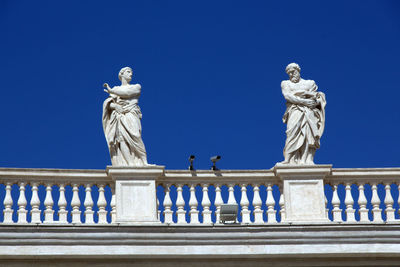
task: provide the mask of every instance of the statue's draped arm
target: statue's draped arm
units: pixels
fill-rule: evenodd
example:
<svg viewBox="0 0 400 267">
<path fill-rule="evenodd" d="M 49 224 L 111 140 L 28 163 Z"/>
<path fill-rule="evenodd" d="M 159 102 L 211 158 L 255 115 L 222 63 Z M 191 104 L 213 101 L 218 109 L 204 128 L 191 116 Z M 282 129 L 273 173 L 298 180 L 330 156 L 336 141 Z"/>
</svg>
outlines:
<svg viewBox="0 0 400 267">
<path fill-rule="evenodd" d="M 292 93 L 291 94 L 290 89 L 289 87 L 284 80 L 281 84 L 282 92 L 283 95 L 285 99 L 289 102 L 293 104 L 303 105 L 305 104 L 303 100 L 300 98 L 296 96 Z"/>
<path fill-rule="evenodd" d="M 111 104 L 113 103 L 113 97 L 109 97 L 104 101 L 103 106 L 103 117 L 102 115 L 103 128 L 107 142 L 108 144 L 113 143 L 115 142 L 116 134 L 117 121 L 117 117 L 115 112 L 112 112 Z"/>
<path fill-rule="evenodd" d="M 129 86 L 125 87 L 120 86 L 116 87 L 115 87 L 110 90 L 109 91 L 113 94 L 117 95 L 121 97 L 127 97 L 127 98 L 136 96 L 140 94 L 141 92 L 141 85 L 139 84 Z"/>
<path fill-rule="evenodd" d="M 325 123 L 325 107 L 327 102 L 326 99 L 325 94 L 322 92 L 318 92 L 317 99 L 318 105 L 319 103 L 319 107 L 320 108 L 316 109 L 318 115 L 319 121 L 319 136 L 321 137 L 324 131 Z"/>
</svg>

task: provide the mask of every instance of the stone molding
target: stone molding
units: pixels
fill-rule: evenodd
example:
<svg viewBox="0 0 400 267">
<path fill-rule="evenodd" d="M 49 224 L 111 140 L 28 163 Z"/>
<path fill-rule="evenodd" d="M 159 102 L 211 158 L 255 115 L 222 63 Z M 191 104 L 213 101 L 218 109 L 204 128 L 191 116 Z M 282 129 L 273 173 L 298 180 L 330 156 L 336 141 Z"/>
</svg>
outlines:
<svg viewBox="0 0 400 267">
<path fill-rule="evenodd" d="M 129 167 L 123 167 L 107 166 L 106 171 L 106 172 L 110 177 L 111 175 L 112 180 L 130 180 L 135 179 L 133 180 L 143 179 L 147 180 L 152 179 L 156 179 L 164 175 L 164 171 L 165 167 L 163 166 L 158 166 L 154 165 L 154 166 Z"/>
<path fill-rule="evenodd" d="M 400 257 L 400 225 L 338 225 L 330 224 L 304 225 L 254 226 L 216 226 L 212 227 L 178 226 L 173 227 L 153 226 L 85 226 L 78 227 L 44 226 L 6 226 L 0 227 L 0 259 L 43 259 L 55 257 L 62 259 L 81 258 L 145 258 L 149 259 L 162 258 L 266 258 L 316 257 L 321 259 L 335 256 L 346 257 L 360 257 L 367 258 L 382 257 L 386 258 Z"/>
<path fill-rule="evenodd" d="M 4 167 L 0 169 L 0 181 L 29 181 L 36 180 L 45 181 L 50 180 L 55 181 L 64 180 L 83 181 L 112 182 L 111 176 L 107 170 L 101 169 L 56 169 L 34 168 L 8 168 Z M 206 180 L 215 181 L 215 179 L 230 179 L 250 181 L 257 179 L 280 179 L 275 175 L 274 168 L 270 169 L 258 170 L 221 170 L 217 171 L 207 170 L 198 170 L 194 171 L 184 170 L 164 170 L 162 174 L 157 178 L 161 181 L 166 180 L 177 180 L 188 181 L 188 179 L 198 179 L 202 181 Z M 388 168 L 332 168 L 331 174 L 327 175 L 326 179 L 339 181 L 346 180 L 350 180 L 356 182 L 356 180 L 397 180 L 400 176 L 400 168 L 396 167 Z M 108 169 L 113 168 L 109 165 Z M 322 165 L 326 167 L 331 165 Z"/>
<path fill-rule="evenodd" d="M 99 183 L 103 182 L 107 184 L 112 183 L 111 177 L 103 170 L 99 170 L 67 169 L 52 169 L 30 168 L 0 168 L 0 181 L 6 181 L 29 182 L 33 181 L 44 182 L 51 182 L 60 181 L 77 182 L 82 184 L 88 182 L 94 182 Z"/>
<path fill-rule="evenodd" d="M 277 163 L 273 168 L 275 175 L 281 179 L 293 179 L 297 180 L 302 179 L 319 178 L 318 179 L 327 177 L 332 171 L 332 165 L 297 165 L 281 164 Z"/>
</svg>

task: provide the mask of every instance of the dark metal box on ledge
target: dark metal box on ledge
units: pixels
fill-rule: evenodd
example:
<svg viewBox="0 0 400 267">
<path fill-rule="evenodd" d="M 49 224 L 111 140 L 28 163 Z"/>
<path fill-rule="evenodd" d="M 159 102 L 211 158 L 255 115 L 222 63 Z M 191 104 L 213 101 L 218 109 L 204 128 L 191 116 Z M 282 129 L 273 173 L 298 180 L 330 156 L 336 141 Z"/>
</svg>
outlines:
<svg viewBox="0 0 400 267">
<path fill-rule="evenodd" d="M 237 221 L 238 204 L 223 204 L 222 206 L 221 204 L 220 217 L 220 222 L 225 224 L 226 223 L 236 223 Z"/>
</svg>

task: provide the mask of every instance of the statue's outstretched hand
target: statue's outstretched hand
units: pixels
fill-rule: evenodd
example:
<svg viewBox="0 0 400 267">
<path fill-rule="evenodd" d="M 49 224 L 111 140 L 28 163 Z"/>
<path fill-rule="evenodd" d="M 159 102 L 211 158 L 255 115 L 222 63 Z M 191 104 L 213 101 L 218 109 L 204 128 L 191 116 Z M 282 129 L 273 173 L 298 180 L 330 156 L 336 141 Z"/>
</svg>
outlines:
<svg viewBox="0 0 400 267">
<path fill-rule="evenodd" d="M 111 93 L 111 87 L 107 84 L 109 83 L 105 83 L 104 82 L 103 87 L 107 89 L 104 89 L 105 92 L 110 93 Z"/>
</svg>

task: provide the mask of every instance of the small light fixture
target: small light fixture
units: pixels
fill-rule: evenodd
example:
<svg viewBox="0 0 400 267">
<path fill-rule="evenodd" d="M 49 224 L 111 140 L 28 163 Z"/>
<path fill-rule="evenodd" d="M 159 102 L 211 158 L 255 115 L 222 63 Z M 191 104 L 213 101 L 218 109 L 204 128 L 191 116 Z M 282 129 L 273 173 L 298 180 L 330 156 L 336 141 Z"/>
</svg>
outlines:
<svg viewBox="0 0 400 267">
<path fill-rule="evenodd" d="M 190 155 L 189 160 L 190 164 L 191 165 L 187 168 L 192 171 L 194 170 L 193 162 L 195 158 L 195 156 L 194 155 Z"/>
<path fill-rule="evenodd" d="M 211 170 L 219 170 L 216 166 L 216 162 L 220 160 L 221 158 L 221 156 L 217 155 L 218 156 L 214 156 L 209 159 L 212 161 L 213 165 L 212 164 Z"/>
<path fill-rule="evenodd" d="M 236 204 L 222 204 L 220 208 L 220 223 L 227 224 L 227 223 L 231 223 L 232 224 L 237 223 L 237 219 L 238 205 Z"/>
</svg>

